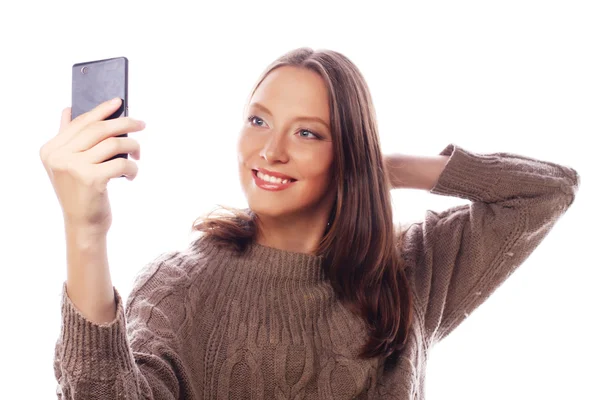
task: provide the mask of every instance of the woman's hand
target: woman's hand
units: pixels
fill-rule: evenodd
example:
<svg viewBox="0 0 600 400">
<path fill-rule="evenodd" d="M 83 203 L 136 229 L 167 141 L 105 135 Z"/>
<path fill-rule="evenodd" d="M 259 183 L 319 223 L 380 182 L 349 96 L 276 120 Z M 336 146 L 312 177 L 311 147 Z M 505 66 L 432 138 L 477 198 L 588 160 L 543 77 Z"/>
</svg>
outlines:
<svg viewBox="0 0 600 400">
<path fill-rule="evenodd" d="M 391 185 L 393 189 L 402 188 L 406 188 L 426 190 L 430 191 L 436 184 L 449 159 L 449 156 L 420 156 L 400 154 L 396 154 L 384 155 L 383 158 Z"/>
<path fill-rule="evenodd" d="M 129 180 L 133 180 L 137 174 L 138 168 L 135 162 L 124 158 L 116 158 L 110 161 L 105 161 L 118 154 L 129 153 L 139 161 L 140 148 L 139 143 L 133 139 L 126 137 L 119 138 L 115 136 L 144 129 L 144 123 L 128 117 L 104 120 L 117 110 L 122 102 L 119 98 L 116 102 L 108 101 L 101 104 L 92 110 L 79 116 L 71 121 L 71 108 L 63 109 L 59 133 L 40 148 L 40 157 L 51 181 L 63 211 L 65 222 L 71 226 L 99 233 L 106 233 L 110 227 L 112 218 L 107 191 L 107 184 L 110 179 L 126 175 Z"/>
</svg>

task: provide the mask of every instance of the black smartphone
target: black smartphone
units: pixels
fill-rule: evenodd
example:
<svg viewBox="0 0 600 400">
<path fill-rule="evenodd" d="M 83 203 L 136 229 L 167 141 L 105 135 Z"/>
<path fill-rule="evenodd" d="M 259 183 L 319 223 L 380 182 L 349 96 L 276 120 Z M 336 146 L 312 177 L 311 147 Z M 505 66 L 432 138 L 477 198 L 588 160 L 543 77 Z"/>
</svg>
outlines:
<svg viewBox="0 0 600 400">
<path fill-rule="evenodd" d="M 128 116 L 128 59 L 125 57 L 118 57 L 114 58 L 77 63 L 72 66 L 72 92 L 71 119 L 91 110 L 100 104 L 115 97 L 120 97 L 122 101 L 120 108 L 105 120 Z M 128 154 L 118 154 L 104 162 L 119 158 L 128 158 Z M 128 137 L 127 133 L 117 136 L 120 137 Z"/>
</svg>

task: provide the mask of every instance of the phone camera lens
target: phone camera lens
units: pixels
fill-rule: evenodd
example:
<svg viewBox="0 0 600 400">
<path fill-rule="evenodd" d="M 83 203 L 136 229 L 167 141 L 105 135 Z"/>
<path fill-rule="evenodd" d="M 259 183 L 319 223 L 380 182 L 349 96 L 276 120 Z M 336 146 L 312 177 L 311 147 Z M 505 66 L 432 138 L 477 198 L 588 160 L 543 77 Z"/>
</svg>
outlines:
<svg viewBox="0 0 600 400">
<path fill-rule="evenodd" d="M 83 66 L 85 67 L 82 67 L 81 72 L 83 74 L 87 74 L 89 69 L 87 66 Z"/>
</svg>

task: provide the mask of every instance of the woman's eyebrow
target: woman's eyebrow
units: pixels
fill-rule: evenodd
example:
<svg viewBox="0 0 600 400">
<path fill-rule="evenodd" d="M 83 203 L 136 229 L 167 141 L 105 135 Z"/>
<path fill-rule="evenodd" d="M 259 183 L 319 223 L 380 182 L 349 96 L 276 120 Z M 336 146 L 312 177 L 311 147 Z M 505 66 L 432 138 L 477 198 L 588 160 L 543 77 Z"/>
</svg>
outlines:
<svg viewBox="0 0 600 400">
<path fill-rule="evenodd" d="M 293 119 L 296 120 L 303 120 L 317 122 L 322 124 L 328 128 L 329 130 L 329 124 L 327 123 L 322 119 L 318 117 L 304 116 L 300 116 Z M 249 107 L 255 107 L 272 116 L 272 114 L 269 109 L 265 106 L 258 102 L 254 102 L 249 105 Z"/>
</svg>

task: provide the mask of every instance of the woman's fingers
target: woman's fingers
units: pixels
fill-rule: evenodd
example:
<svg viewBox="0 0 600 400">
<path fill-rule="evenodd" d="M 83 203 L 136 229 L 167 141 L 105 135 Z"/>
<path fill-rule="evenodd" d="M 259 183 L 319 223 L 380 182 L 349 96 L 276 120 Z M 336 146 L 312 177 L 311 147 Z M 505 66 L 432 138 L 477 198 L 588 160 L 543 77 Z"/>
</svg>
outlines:
<svg viewBox="0 0 600 400">
<path fill-rule="evenodd" d="M 71 114 L 72 110 L 70 106 L 62 110 L 61 119 L 59 130 L 59 134 L 66 129 L 66 127 L 71 121 Z"/>
<path fill-rule="evenodd" d="M 65 134 L 69 135 L 69 133 L 78 132 L 84 129 L 86 126 L 95 122 L 104 120 L 113 114 L 121 105 L 121 99 L 117 98 L 102 103 L 97 106 L 88 112 L 84 113 L 73 119 L 65 131 Z"/>
<path fill-rule="evenodd" d="M 107 101 L 100 104 L 89 112 L 80 115 L 71 121 L 72 111 L 71 106 L 62 110 L 61 117 L 60 127 L 56 136 L 46 143 L 45 148 L 50 153 L 68 143 L 76 136 L 82 132 L 86 126 L 95 122 L 104 120 L 115 112 L 121 102 L 120 98 L 116 103 L 111 103 L 111 101 Z"/>
<path fill-rule="evenodd" d="M 81 152 L 89 149 L 101 142 L 113 136 L 118 136 L 124 134 L 143 130 L 146 125 L 142 122 L 129 117 L 123 117 L 104 121 L 98 121 L 87 126 L 79 135 L 75 135 L 66 145 L 67 149 L 72 152 Z"/>
<path fill-rule="evenodd" d="M 82 152 L 81 156 L 85 158 L 86 162 L 92 164 L 99 164 L 109 159 L 118 154 L 132 154 L 134 159 L 139 160 L 140 154 L 140 146 L 139 142 L 131 138 L 125 137 L 120 138 L 118 137 L 111 137 L 99 143 L 95 146 L 86 151 Z"/>
<path fill-rule="evenodd" d="M 136 163 L 130 160 L 123 158 L 115 158 L 115 159 L 99 164 L 93 167 L 101 171 L 99 175 L 103 177 L 103 184 L 106 185 L 109 180 L 113 178 L 117 178 L 124 176 L 131 181 L 137 176 L 138 172 L 138 167 Z"/>
</svg>

